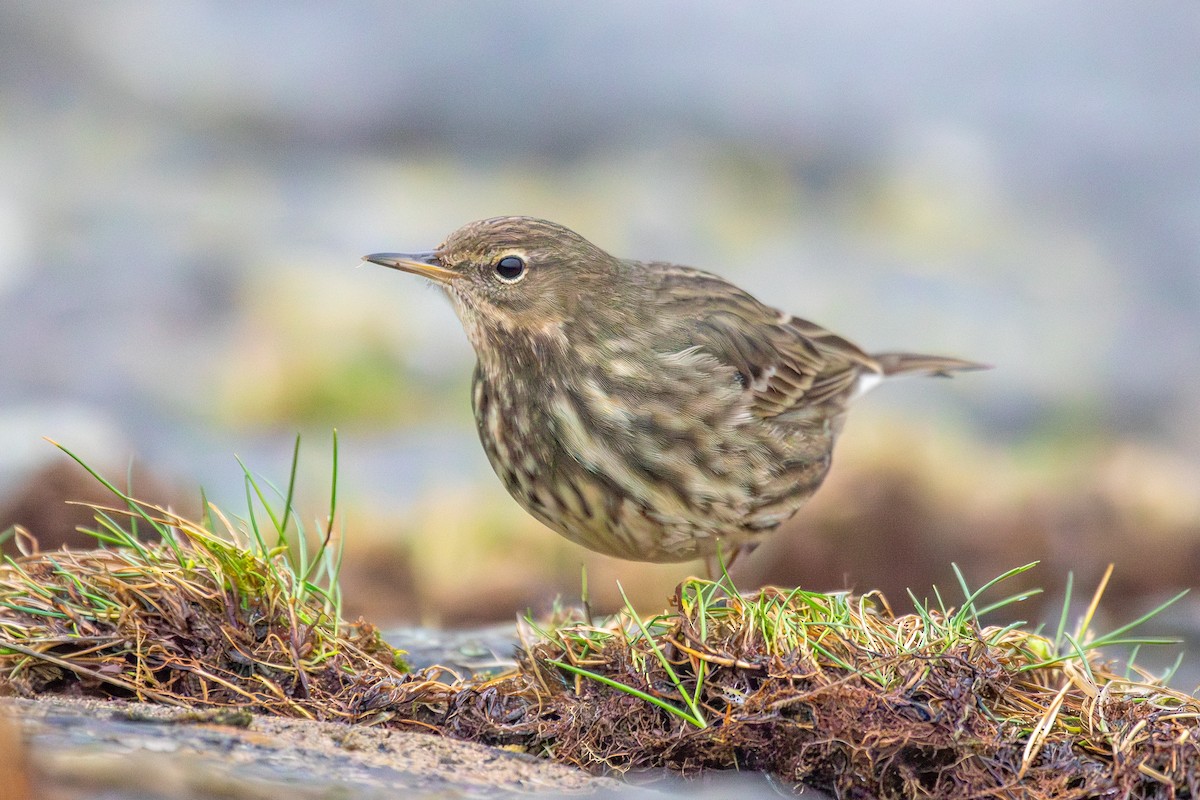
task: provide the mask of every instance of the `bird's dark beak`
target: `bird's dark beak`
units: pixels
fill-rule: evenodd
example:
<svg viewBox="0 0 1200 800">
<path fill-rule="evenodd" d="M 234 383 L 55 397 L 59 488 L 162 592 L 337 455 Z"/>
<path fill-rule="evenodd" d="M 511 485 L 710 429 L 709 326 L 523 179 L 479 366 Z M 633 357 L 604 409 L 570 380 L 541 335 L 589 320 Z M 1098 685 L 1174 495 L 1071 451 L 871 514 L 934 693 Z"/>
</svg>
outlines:
<svg viewBox="0 0 1200 800">
<path fill-rule="evenodd" d="M 406 254 L 396 253 L 380 253 L 364 256 L 362 260 L 395 269 L 419 275 L 444 284 L 460 277 L 460 273 L 444 266 L 436 252 Z"/>
</svg>

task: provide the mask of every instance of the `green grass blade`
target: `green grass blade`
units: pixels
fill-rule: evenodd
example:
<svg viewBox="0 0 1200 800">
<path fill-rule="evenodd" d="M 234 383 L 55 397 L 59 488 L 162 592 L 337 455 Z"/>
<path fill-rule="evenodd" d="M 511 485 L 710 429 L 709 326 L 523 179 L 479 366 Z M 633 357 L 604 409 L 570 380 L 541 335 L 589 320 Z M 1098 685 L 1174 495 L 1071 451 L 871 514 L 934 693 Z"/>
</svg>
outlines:
<svg viewBox="0 0 1200 800">
<path fill-rule="evenodd" d="M 557 659 L 548 659 L 547 663 L 631 695 L 662 709 L 674 715 L 698 728 L 705 728 L 706 724 L 703 719 L 693 716 L 688 711 L 647 693 L 603 675 L 570 664 Z"/>
<path fill-rule="evenodd" d="M 1068 571 L 1067 575 L 1063 605 L 1060 614 L 1059 621 L 1054 640 L 1054 649 L 1056 653 L 1061 651 L 1062 647 L 1063 638 L 1065 634 L 1073 592 L 1073 571 Z"/>
<path fill-rule="evenodd" d="M 688 704 L 692 715 L 697 722 L 698 727 L 705 728 L 707 724 L 697 705 L 692 699 L 689 693 L 685 690 L 679 677 L 654 638 L 650 634 L 646 625 L 633 607 L 619 581 L 617 586 L 631 617 L 637 625 L 651 650 L 665 670 L 676 689 Z"/>
<path fill-rule="evenodd" d="M 1168 668 L 1160 679 L 1163 684 L 1168 684 L 1172 681 L 1178 670 L 1181 666 L 1185 653 L 1181 650 L 1177 655 L 1177 656 L 1171 667 Z"/>
<path fill-rule="evenodd" d="M 285 544 L 285 535 L 293 509 L 293 502 L 298 468 L 301 436 L 298 432 L 295 439 L 289 475 L 288 487 L 284 507 L 284 515 L 279 528 L 279 539 L 276 546 Z"/>
<path fill-rule="evenodd" d="M 77 463 L 95 479 L 113 494 L 122 500 L 131 512 L 145 521 L 155 530 L 164 541 L 176 551 L 177 557 L 181 556 L 176 543 L 174 543 L 165 527 L 159 522 L 149 515 L 141 503 L 123 492 L 73 452 L 57 442 L 47 438 L 47 441 L 56 447 Z"/>
<path fill-rule="evenodd" d="M 331 491 L 329 507 L 329 516 L 325 534 L 325 542 L 327 543 L 331 537 L 337 506 L 337 495 L 339 468 L 339 445 L 337 429 L 333 428 L 332 443 Z"/>
<path fill-rule="evenodd" d="M 981 617 L 1005 607 L 1009 605 L 1025 601 L 1032 597 L 1039 595 L 1044 591 L 1040 588 L 1034 588 L 1027 591 L 1015 593 L 981 608 L 977 612 L 977 618 Z"/>
<path fill-rule="evenodd" d="M 1190 591 L 1185 589 L 1163 603 L 1129 623 L 1098 637 L 1092 642 L 1087 645 L 1088 649 L 1102 646 L 1118 642 L 1123 634 L 1155 617 L 1187 595 Z"/>
<path fill-rule="evenodd" d="M 964 591 L 965 599 L 962 607 L 955 616 L 957 625 L 964 622 L 968 613 L 972 614 L 977 623 L 978 615 L 975 610 L 975 603 L 981 595 L 997 584 L 1028 571 L 1038 565 L 1038 560 L 1007 571 L 989 580 L 978 589 L 972 592 L 967 591 L 967 585 L 957 564 L 952 562 L 951 566 Z"/>
<path fill-rule="evenodd" d="M 264 556 L 269 552 L 261 533 L 254 510 L 253 492 L 258 490 L 245 466 L 239 458 L 238 462 L 244 472 L 244 485 L 247 509 L 247 519 L 256 549 L 257 554 Z"/>
</svg>

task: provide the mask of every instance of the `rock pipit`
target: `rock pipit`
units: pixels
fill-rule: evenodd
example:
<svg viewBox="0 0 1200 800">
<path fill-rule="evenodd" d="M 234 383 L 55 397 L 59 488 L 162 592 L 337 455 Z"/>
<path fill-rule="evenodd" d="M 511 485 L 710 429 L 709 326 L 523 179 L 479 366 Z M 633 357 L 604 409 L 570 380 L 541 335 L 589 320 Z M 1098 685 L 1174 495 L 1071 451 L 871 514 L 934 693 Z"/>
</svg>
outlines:
<svg viewBox="0 0 1200 800">
<path fill-rule="evenodd" d="M 530 217 L 500 217 L 467 224 L 430 253 L 367 255 L 364 260 L 420 275 L 438 283 L 449 297 L 478 356 L 473 383 L 473 415 L 488 459 L 510 493 L 532 515 L 570 540 L 601 553 L 632 560 L 670 562 L 713 556 L 719 550 L 730 562 L 738 550 L 756 544 L 788 518 L 816 491 L 829 470 L 832 449 L 850 402 L 890 376 L 905 373 L 942 375 L 983 366 L 959 359 L 902 353 L 868 354 L 837 334 L 768 306 L 715 275 L 674 264 L 618 259 L 561 225 Z"/>
</svg>

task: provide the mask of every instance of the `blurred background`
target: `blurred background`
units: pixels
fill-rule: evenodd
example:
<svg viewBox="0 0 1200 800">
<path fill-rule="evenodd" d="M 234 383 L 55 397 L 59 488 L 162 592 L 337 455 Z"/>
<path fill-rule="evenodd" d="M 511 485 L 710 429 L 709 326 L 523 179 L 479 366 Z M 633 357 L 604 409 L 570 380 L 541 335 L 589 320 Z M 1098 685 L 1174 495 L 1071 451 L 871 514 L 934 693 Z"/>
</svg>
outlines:
<svg viewBox="0 0 1200 800">
<path fill-rule="evenodd" d="M 899 611 L 936 583 L 954 597 L 953 560 L 975 584 L 1029 560 L 1044 562 L 1025 581 L 1048 592 L 1009 614 L 1055 615 L 1068 569 L 1088 595 L 1108 562 L 1117 564 L 1105 609 L 1121 623 L 1196 580 L 1200 551 L 1200 11 L 1195 3 L 806 4 L 469 2 L 5 3 L 0 10 L 0 529 L 21 522 L 51 546 L 87 516 L 62 501 L 96 496 L 91 480 L 41 437 L 57 439 L 122 483 L 131 464 L 134 492 L 194 514 L 200 485 L 228 513 L 242 513 L 246 500 L 235 453 L 260 475 L 284 483 L 295 433 L 303 433 L 300 510 L 317 521 L 327 509 L 331 429 L 341 432 L 339 518 L 346 540 L 346 609 L 382 623 L 475 624 L 578 595 L 585 564 L 595 605 L 612 608 L 619 577 L 637 602 L 655 608 L 694 566 L 617 563 L 564 542 L 518 510 L 491 473 L 472 427 L 468 391 L 473 354 L 447 302 L 416 279 L 357 262 L 364 252 L 429 249 L 466 220 L 507 213 L 556 219 L 618 255 L 676 261 L 722 273 L 770 303 L 825 325 L 870 349 L 912 349 L 991 362 L 997 369 L 948 381 L 898 381 L 864 400 L 850 417 L 825 490 L 771 543 L 737 566 L 739 582 L 885 590 Z M 1155 624 L 1191 630 L 1197 609 L 1184 603 Z"/>
</svg>

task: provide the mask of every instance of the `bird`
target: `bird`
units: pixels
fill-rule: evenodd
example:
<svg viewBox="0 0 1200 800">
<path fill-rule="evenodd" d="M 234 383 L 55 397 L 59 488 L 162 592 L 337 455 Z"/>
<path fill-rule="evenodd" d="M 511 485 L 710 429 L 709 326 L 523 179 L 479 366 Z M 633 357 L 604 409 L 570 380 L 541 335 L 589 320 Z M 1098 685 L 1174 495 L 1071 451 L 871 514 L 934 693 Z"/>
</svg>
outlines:
<svg viewBox="0 0 1200 800">
<path fill-rule="evenodd" d="M 834 444 L 851 403 L 886 379 L 903 374 L 942 376 L 987 366 L 963 359 L 899 352 L 869 353 L 823 327 L 774 308 L 715 274 L 680 265 L 617 258 L 565 226 L 531 216 L 502 216 L 467 223 L 429 252 L 371 254 L 362 260 L 427 278 L 446 292 L 478 359 L 472 380 L 472 407 L 478 433 L 490 464 L 510 494 L 531 515 L 572 542 L 613 557 L 644 562 L 708 561 L 710 576 L 717 558 L 724 570 L 783 524 L 814 494 L 829 472 Z"/>
</svg>

